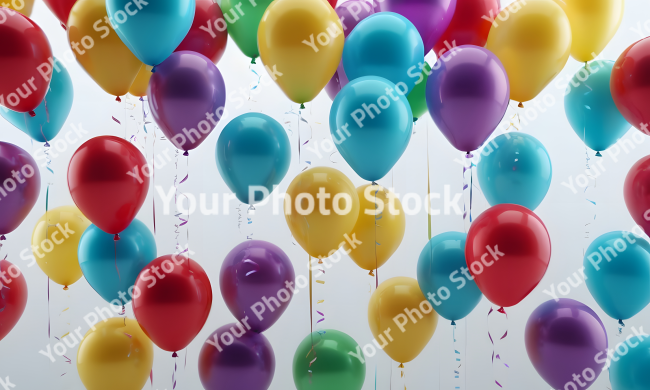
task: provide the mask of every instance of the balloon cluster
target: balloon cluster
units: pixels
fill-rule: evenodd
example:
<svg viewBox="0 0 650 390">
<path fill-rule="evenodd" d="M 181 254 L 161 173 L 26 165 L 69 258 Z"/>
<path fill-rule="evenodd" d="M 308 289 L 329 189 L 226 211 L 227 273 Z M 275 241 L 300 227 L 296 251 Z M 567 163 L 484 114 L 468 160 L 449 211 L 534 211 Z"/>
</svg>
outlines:
<svg viewBox="0 0 650 390">
<path fill-rule="evenodd" d="M 522 109 L 562 71 L 570 56 L 583 64 L 566 87 L 564 104 L 567 120 L 580 139 L 599 156 L 633 126 L 648 135 L 650 91 L 645 83 L 650 69 L 650 40 L 646 38 L 628 47 L 615 62 L 598 58 L 621 24 L 624 0 L 518 0 L 502 9 L 498 0 L 349 0 L 337 6 L 337 0 L 222 0 L 220 5 L 210 0 L 44 0 L 68 33 L 68 41 L 76 60 L 101 89 L 120 100 L 125 94 L 146 98 L 153 118 L 168 140 L 186 156 L 201 145 L 225 116 L 227 87 L 218 66 L 229 36 L 253 65 L 258 57 L 287 98 L 303 107 L 324 89 L 333 101 L 329 116 L 330 133 L 338 151 L 358 176 L 369 183 L 356 187 L 340 170 L 321 166 L 301 171 L 286 190 L 285 220 L 295 240 L 312 258 L 322 261 L 343 249 L 357 265 L 372 275 L 394 255 L 404 238 L 406 223 L 402 206 L 392 192 L 376 183 L 392 170 L 409 146 L 415 122 L 428 112 L 446 140 L 469 160 L 479 150 L 478 182 L 491 207 L 474 220 L 468 233 L 447 232 L 431 237 L 418 258 L 417 278 L 393 277 L 377 285 L 368 305 L 368 322 L 377 346 L 399 363 L 409 363 L 422 352 L 434 334 L 440 316 L 454 323 L 472 313 L 483 297 L 502 308 L 516 306 L 534 290 L 545 274 L 551 258 L 550 234 L 535 212 L 551 186 L 552 166 L 548 151 L 538 139 L 520 132 L 492 136 L 513 100 Z M 159 256 L 154 235 L 137 217 L 150 187 L 150 167 L 141 152 L 127 140 L 102 134 L 83 143 L 71 157 L 66 177 L 75 206 L 54 207 L 38 220 L 32 234 L 32 248 L 45 275 L 66 289 L 83 276 L 102 299 L 118 307 L 131 302 L 136 319 L 109 320 L 91 329 L 80 343 L 77 362 L 79 374 L 87 389 L 142 388 L 151 372 L 154 344 L 176 357 L 202 331 L 212 308 L 213 292 L 209 276 L 187 249 Z M 237 321 L 220 327 L 208 337 L 199 354 L 199 374 L 204 388 L 212 390 L 267 390 L 276 371 L 273 348 L 263 333 L 279 320 L 294 297 L 296 276 L 290 259 L 276 244 L 252 239 L 234 247 L 223 262 L 219 282 L 222 297 Z M 37 142 L 51 142 L 60 131 L 72 108 L 73 90 L 69 72 L 54 56 L 45 33 L 29 18 L 34 0 L 23 0 L 20 9 L 0 7 L 0 75 L 11 75 L 0 79 L 0 115 Z M 591 308 L 567 298 L 543 303 L 531 314 L 526 329 L 526 349 L 536 370 L 554 388 L 566 388 L 577 371 L 592 385 L 606 363 L 592 357 L 607 353 L 608 339 L 602 322 Z M 269 115 L 249 111 L 229 121 L 218 136 L 215 153 L 217 170 L 237 199 L 253 209 L 283 181 L 292 162 L 289 139 L 282 125 Z M 606 314 L 622 323 L 650 304 L 650 244 L 638 235 L 616 231 L 597 237 L 584 254 L 585 280 L 591 294 Z M 292 364 L 296 388 L 360 390 L 365 380 L 366 363 L 349 352 L 361 350 L 356 341 L 338 330 L 314 331 L 299 344 Z M 0 242 L 20 225 L 33 208 L 42 189 L 39 167 L 26 150 L 0 141 Z M 12 278 L 0 285 L 0 340 L 18 323 L 27 303 L 27 283 L 16 266 L 2 259 L 0 271 Z M 634 164 L 624 183 L 625 202 L 634 220 L 646 230 L 650 205 L 650 156 Z M 646 346 L 611 365 L 613 389 L 650 388 L 648 375 L 638 375 L 649 362 Z M 438 59 L 431 65 L 424 58 L 432 49 Z M 316 208 L 309 202 L 315 198 L 324 201 Z M 395 323 L 402 332 L 390 332 Z"/>
</svg>

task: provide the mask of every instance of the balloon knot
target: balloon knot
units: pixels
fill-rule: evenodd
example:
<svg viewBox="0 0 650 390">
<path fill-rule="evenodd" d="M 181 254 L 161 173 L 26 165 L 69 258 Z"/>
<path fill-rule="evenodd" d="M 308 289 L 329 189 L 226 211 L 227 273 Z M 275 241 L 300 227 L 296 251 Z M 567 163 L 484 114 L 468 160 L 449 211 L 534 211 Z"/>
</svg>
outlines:
<svg viewBox="0 0 650 390">
<path fill-rule="evenodd" d="M 372 181 L 371 185 L 374 186 L 379 185 L 374 181 Z"/>
<path fill-rule="evenodd" d="M 46 147 L 50 147 L 50 145 L 46 139 L 46 141 L 44 145 Z"/>
<path fill-rule="evenodd" d="M 625 327 L 625 325 L 622 319 L 619 319 L 619 320 L 618 324 L 623 327 Z"/>
<path fill-rule="evenodd" d="M 413 119 L 413 123 L 417 122 L 418 118 L 414 117 Z"/>
<path fill-rule="evenodd" d="M 151 70 L 151 73 L 156 73 L 156 66 L 153 66 Z"/>
<path fill-rule="evenodd" d="M 602 157 L 601 153 L 599 152 L 598 151 L 595 155 L 595 156 L 600 157 Z"/>
<path fill-rule="evenodd" d="M 186 150 L 183 154 L 183 156 L 189 156 L 189 152 L 187 151 Z"/>
<path fill-rule="evenodd" d="M 519 108 L 524 108 L 524 106 L 522 102 L 521 101 L 518 105 Z"/>
<path fill-rule="evenodd" d="M 373 276 L 375 276 L 372 269 L 371 271 L 370 269 L 369 276 L 375 277 Z"/>
<path fill-rule="evenodd" d="M 456 326 L 456 324 L 454 320 L 452 320 L 451 324 L 452 326 Z"/>
<path fill-rule="evenodd" d="M 63 290 L 66 291 L 70 290 L 68 289 L 70 288 L 66 285 L 67 286 L 64 286 Z"/>
<path fill-rule="evenodd" d="M 401 364 L 397 367 L 400 368 L 404 368 L 404 367 L 403 363 L 399 363 Z"/>
<path fill-rule="evenodd" d="M 67 31 L 67 26 L 66 28 L 65 24 L 62 23 L 60 24 L 63 29 Z"/>
<path fill-rule="evenodd" d="M 6 239 L 5 235 L 1 235 L 0 237 L 0 241 L 5 241 Z"/>
<path fill-rule="evenodd" d="M 254 56 L 251 60 L 251 64 L 256 64 L 255 58 Z"/>
<path fill-rule="evenodd" d="M 301 109 L 305 109 L 304 103 L 301 103 L 300 108 Z"/>
<path fill-rule="evenodd" d="M 121 99 L 118 95 L 115 100 L 117 102 L 121 102 Z"/>
<path fill-rule="evenodd" d="M 176 352 L 173 352 L 172 356 L 173 358 L 177 358 L 178 356 Z"/>
<path fill-rule="evenodd" d="M 115 234 L 114 237 L 114 241 L 119 241 L 120 239 L 120 238 L 119 234 Z"/>
<path fill-rule="evenodd" d="M 35 117 L 36 115 L 36 113 L 32 110 L 30 111 L 29 112 L 30 117 Z"/>
</svg>

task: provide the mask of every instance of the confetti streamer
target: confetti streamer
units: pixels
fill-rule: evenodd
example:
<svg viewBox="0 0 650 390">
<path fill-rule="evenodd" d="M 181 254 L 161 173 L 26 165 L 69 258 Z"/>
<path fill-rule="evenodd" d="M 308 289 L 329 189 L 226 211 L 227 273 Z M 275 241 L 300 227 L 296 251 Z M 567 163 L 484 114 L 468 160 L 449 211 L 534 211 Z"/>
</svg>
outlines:
<svg viewBox="0 0 650 390">
<path fill-rule="evenodd" d="M 503 363 L 506 368 L 509 368 L 509 365 L 501 360 L 500 354 L 496 354 L 496 346 L 489 329 L 489 317 L 494 311 L 492 306 L 489 311 L 487 316 L 488 328 L 488 335 L 490 340 L 493 347 L 492 360 L 493 372 L 494 370 L 494 363 L 496 359 Z M 502 307 L 496 311 L 502 314 L 506 317 L 507 322 L 508 317 L 503 307 Z M 502 340 L 506 338 L 508 333 L 507 328 L 505 332 L 502 337 L 498 340 Z M 495 377 L 495 382 L 499 387 L 503 388 L 503 387 Z"/>
</svg>

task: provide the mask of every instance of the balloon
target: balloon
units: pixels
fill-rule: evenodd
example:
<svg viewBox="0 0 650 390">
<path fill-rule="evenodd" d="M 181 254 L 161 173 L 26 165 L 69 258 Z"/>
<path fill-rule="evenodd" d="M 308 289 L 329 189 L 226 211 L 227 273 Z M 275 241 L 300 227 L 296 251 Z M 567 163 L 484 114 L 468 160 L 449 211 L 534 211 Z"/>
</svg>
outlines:
<svg viewBox="0 0 650 390">
<path fill-rule="evenodd" d="M 349 252 L 349 257 L 362 269 L 370 271 L 377 269 L 387 262 L 399 247 L 405 234 L 405 216 L 401 203 L 393 193 L 379 185 L 366 184 L 355 189 L 360 202 L 358 218 L 352 232 L 361 243 Z"/>
<path fill-rule="evenodd" d="M 610 85 L 612 96 L 617 107 L 625 119 L 633 126 L 641 131 L 646 135 L 650 134 L 648 127 L 650 120 L 650 106 L 642 103 L 650 97 L 650 88 L 646 85 L 645 80 L 646 75 L 650 72 L 650 39 L 644 38 L 628 47 L 619 57 L 615 63 L 612 71 Z"/>
<path fill-rule="evenodd" d="M 7 7 L 10 10 L 17 11 L 26 17 L 30 17 L 33 9 L 34 0 L 12 0 L 2 4 L 3 7 Z M 0 12 L 5 12 L 9 15 L 11 15 L 11 11 L 0 10 Z"/>
<path fill-rule="evenodd" d="M 207 338 L 201 349 L 198 362 L 200 379 L 204 389 L 209 390 L 232 390 L 236 389 L 257 390 L 265 390 L 269 388 L 273 379 L 276 365 L 274 351 L 268 340 L 263 334 L 247 331 L 241 323 L 221 326 Z M 230 339 L 234 340 L 227 344 Z"/>
<path fill-rule="evenodd" d="M 650 183 L 650 156 L 646 156 L 635 163 L 630 169 L 626 177 L 624 184 L 624 197 L 627 208 L 634 221 L 642 228 L 644 232 L 650 232 L 650 217 L 648 217 L 648 210 L 650 210 L 650 186 L 647 185 Z"/>
<path fill-rule="evenodd" d="M 19 113 L 11 110 L 7 111 L 0 109 L 0 115 L 6 119 L 13 125 L 37 142 L 47 142 L 52 140 L 59 132 L 67 119 L 72 107 L 74 92 L 71 78 L 65 66 L 58 59 L 54 58 L 55 67 L 51 74 L 51 80 L 49 89 L 44 99 L 34 111 L 35 116 L 25 113 Z"/>
<path fill-rule="evenodd" d="M 335 8 L 337 5 L 338 0 L 328 0 L 329 4 L 333 7 L 331 8 Z"/>
<path fill-rule="evenodd" d="M 592 242 L 585 253 L 583 264 L 584 268 L 586 284 L 591 294 L 606 314 L 615 319 L 624 320 L 631 318 L 643 310 L 650 302 L 650 291 L 648 287 L 650 283 L 650 244 L 644 239 L 629 232 L 613 231 L 600 236 Z"/>
<path fill-rule="evenodd" d="M 0 184 L 0 216 L 0 240 L 4 240 L 4 235 L 12 232 L 23 222 L 38 200 L 41 186 L 41 177 L 37 164 L 28 152 L 12 144 L 0 141 Z"/>
<path fill-rule="evenodd" d="M 196 0 L 196 9 L 192 25 L 189 32 L 181 43 L 175 50 L 175 52 L 184 51 L 193 51 L 201 54 L 209 58 L 213 63 L 217 64 L 223 55 L 226 49 L 228 34 L 223 14 L 221 8 L 212 0 Z M 242 5 L 248 4 L 243 1 Z"/>
<path fill-rule="evenodd" d="M 216 161 L 219 172 L 228 186 L 237 196 L 240 201 L 247 204 L 251 204 L 259 202 L 266 198 L 282 180 L 288 171 L 291 161 L 290 141 L 283 126 L 271 117 L 260 113 L 251 112 L 239 116 L 230 121 L 223 129 L 217 142 L 216 151 Z M 264 187 L 266 194 L 259 188 L 254 187 Z M 252 200 L 248 195 L 253 195 Z"/>
<path fill-rule="evenodd" d="M 394 12 L 404 16 L 416 27 L 424 44 L 425 53 L 428 53 L 444 32 L 448 27 L 457 8 L 457 0 L 384 0 L 379 2 L 380 11 L 385 12 Z"/>
<path fill-rule="evenodd" d="M 246 56 L 252 58 L 252 63 L 255 63 L 255 58 L 260 55 L 258 48 L 258 28 L 263 17 L 268 7 L 273 1 L 271 0 L 240 1 L 236 0 L 222 0 L 221 5 L 227 27 L 227 32 Z M 217 26 L 223 26 L 225 23 L 221 23 Z"/>
<path fill-rule="evenodd" d="M 71 10 L 77 1 L 78 0 L 44 0 L 45 4 L 60 22 L 62 26 L 66 26 L 68 21 Z"/>
<path fill-rule="evenodd" d="M 138 59 L 121 40 L 110 23 L 106 23 L 107 15 L 105 0 L 78 0 L 72 8 L 68 22 L 68 38 L 74 55 L 79 63 L 94 81 L 108 94 L 119 97 L 126 94 L 133 83 L 142 65 Z"/>
<path fill-rule="evenodd" d="M 330 98 L 333 101 L 342 88 L 346 86 L 349 82 L 344 70 L 342 60 L 338 66 L 336 71 L 324 89 Z"/>
<path fill-rule="evenodd" d="M 429 342 L 435 331 L 439 317 L 423 294 L 416 280 L 408 277 L 395 277 L 382 282 L 371 296 L 368 309 L 368 318 L 370 329 L 379 345 L 394 361 L 401 363 L 410 362 L 418 356 Z M 390 332 L 391 327 L 395 330 Z M 397 324 L 398 329 L 394 329 Z"/>
<path fill-rule="evenodd" d="M 313 100 L 326 85 L 333 75 L 341 59 L 344 44 L 343 27 L 336 13 L 331 6 L 322 0 L 275 0 L 269 6 L 260 23 L 257 36 L 260 56 L 267 70 L 286 95 L 293 101 L 301 104 Z"/>
<path fill-rule="evenodd" d="M 92 223 L 105 232 L 116 235 L 115 240 L 119 239 L 118 233 L 124 231 L 131 223 L 144 202 L 149 186 L 149 166 L 141 152 L 132 144 L 124 139 L 112 136 L 100 136 L 88 140 L 77 149 L 70 160 L 67 176 L 70 193 L 75 203 L 83 213 Z"/>
<path fill-rule="evenodd" d="M 157 346 L 166 351 L 173 352 L 176 358 L 176 352 L 185 348 L 193 340 L 203 327 L 209 315 L 212 303 L 212 288 L 208 277 L 203 268 L 195 261 L 187 257 L 186 253 L 185 254 L 164 255 L 150 262 L 141 272 L 135 284 L 135 293 L 133 297 L 133 307 L 134 313 L 141 327 Z"/>
<path fill-rule="evenodd" d="M 293 293 L 293 288 L 286 287 L 293 285 L 295 281 L 295 273 L 290 259 L 280 248 L 269 242 L 257 240 L 247 240 L 231 250 L 222 263 L 220 275 L 220 286 L 222 295 L 229 309 L 238 321 L 247 320 L 246 324 L 252 331 L 260 333 L 270 328 L 282 315 L 290 303 Z"/>
<path fill-rule="evenodd" d="M 347 77 L 351 80 L 366 76 L 377 76 L 387 79 L 396 84 L 401 93 L 408 94 L 414 87 L 416 82 L 419 78 L 421 70 L 424 65 L 424 48 L 421 38 L 412 23 L 399 14 L 382 12 L 368 17 L 360 22 L 346 40 L 343 52 L 343 63 Z"/>
<path fill-rule="evenodd" d="M 352 81 L 342 89 L 333 102 L 329 119 L 330 131 L 337 149 L 356 173 L 365 180 L 374 181 L 381 179 L 393 168 L 406 149 L 411 138 L 413 123 L 413 116 L 407 99 L 393 83 L 380 77 L 366 76 Z M 368 107 L 365 111 L 360 107 Z"/>
<path fill-rule="evenodd" d="M 157 249 L 154 237 L 145 224 L 136 219 L 121 233 L 119 241 L 114 241 L 113 235 L 104 232 L 94 225 L 89 226 L 80 238 L 78 249 L 79 264 L 87 281 L 96 292 L 105 300 L 115 306 L 125 306 L 131 299 L 134 285 L 139 274 L 144 267 L 157 257 Z"/>
<path fill-rule="evenodd" d="M 324 167 L 315 167 L 304 171 L 297 175 L 290 184 L 286 193 L 289 198 L 284 204 L 284 211 L 287 224 L 294 238 L 310 256 L 318 258 L 326 258 L 333 255 L 340 247 L 347 243 L 353 248 L 359 242 L 349 235 L 354 227 L 357 220 L 360 206 L 356 190 L 352 182 L 342 173 L 334 168 Z M 330 196 L 318 197 L 321 191 Z"/>
<path fill-rule="evenodd" d="M 596 156 L 600 156 L 600 152 L 605 150 L 615 143 L 630 129 L 630 125 L 621 114 L 615 104 L 610 89 L 610 80 L 614 63 L 613 61 L 603 61 L 599 60 L 579 70 L 573 77 L 568 85 L 565 93 L 564 104 L 566 115 L 574 131 L 587 146 L 597 152 Z"/>
<path fill-rule="evenodd" d="M 47 211 L 37 222 L 34 228 L 31 239 L 32 251 L 41 270 L 54 282 L 64 286 L 64 290 L 68 290 L 68 286 L 73 284 L 82 277 L 82 271 L 79 265 L 78 256 L 78 250 L 80 239 L 91 222 L 74 206 L 62 206 Z"/>
<path fill-rule="evenodd" d="M 135 79 L 128 92 L 132 95 L 138 97 L 142 97 L 147 96 L 147 91 L 150 79 L 152 75 L 152 71 L 153 67 L 143 64 L 142 65 Z"/>
<path fill-rule="evenodd" d="M 465 257 L 465 249 L 467 234 L 458 232 L 446 232 L 435 236 L 429 241 L 420 254 L 417 265 L 417 278 L 419 286 L 424 296 L 426 296 L 439 315 L 448 320 L 455 321 L 465 318 L 478 305 L 482 298 L 482 293 L 467 271 Z"/>
<path fill-rule="evenodd" d="M 431 68 L 425 61 L 425 66 L 421 73 L 420 79 L 416 80 L 414 89 L 408 94 L 407 99 L 412 111 L 414 121 L 426 114 L 428 110 L 426 99 L 426 87 L 429 75 L 431 74 Z"/>
<path fill-rule="evenodd" d="M 499 204 L 483 212 L 471 225 L 468 235 L 465 250 L 467 266 L 480 290 L 492 303 L 502 307 L 511 307 L 523 300 L 538 284 L 547 270 L 551 254 L 551 246 L 550 237 L 544 224 L 538 216 L 523 206 L 511 204 Z"/>
<path fill-rule="evenodd" d="M 348 335 L 337 330 L 328 329 L 323 331 L 314 332 L 304 338 L 295 352 L 293 362 L 293 378 L 297 390 L 362 390 L 366 375 L 366 365 L 364 359 L 351 354 L 360 352 L 360 347 L 354 339 Z"/>
<path fill-rule="evenodd" d="M 27 285 L 24 276 L 18 267 L 3 258 L 0 262 L 0 274 L 5 277 L 0 283 L 0 341 L 8 335 L 18 322 L 24 312 L 27 303 L 28 295 Z"/>
<path fill-rule="evenodd" d="M 487 140 L 504 116 L 508 106 L 510 93 L 510 84 L 504 66 L 492 52 L 484 48 L 468 45 L 454 48 L 446 55 L 438 59 L 427 82 L 426 89 L 426 98 L 430 115 L 447 140 L 457 149 L 464 152 L 469 152 L 477 149 Z"/>
<path fill-rule="evenodd" d="M 518 0 L 502 10 L 492 23 L 486 47 L 498 57 L 506 69 L 511 88 L 510 93 L 510 98 L 521 103 L 532 100 L 548 85 L 563 68 L 567 61 L 571 50 L 571 27 L 568 19 L 562 8 L 551 0 Z"/>
<path fill-rule="evenodd" d="M 49 41 L 41 28 L 26 16 L 0 6 L 0 40 L 3 44 L 0 48 L 0 97 L 0 110 L 7 112 L 7 108 L 19 112 L 29 112 L 35 110 L 43 100 L 47 92 L 50 81 L 44 74 L 53 57 Z"/>
<path fill-rule="evenodd" d="M 486 45 L 491 26 L 492 26 L 491 20 L 497 17 L 501 8 L 499 0 L 457 0 L 456 8 L 448 27 L 440 37 L 433 47 L 434 52 L 440 57 L 444 53 L 454 47 L 462 45 L 472 45 L 482 47 Z"/>
<path fill-rule="evenodd" d="M 572 299 L 560 298 L 561 299 L 547 301 L 536 308 L 530 316 L 526 325 L 525 334 L 526 349 L 530 360 L 540 376 L 554 389 L 589 388 L 604 369 L 604 364 L 607 359 L 608 347 L 607 333 L 602 322 L 596 313 L 585 305 Z"/>
<path fill-rule="evenodd" d="M 650 388 L 650 375 L 648 375 L 648 368 L 650 365 L 650 339 L 641 335 L 631 341 L 634 347 L 629 349 L 629 352 L 612 361 L 609 373 L 610 382 L 613 390 L 641 390 Z"/>
<path fill-rule="evenodd" d="M 222 75 L 211 60 L 199 53 L 189 51 L 175 52 L 161 64 L 154 68 L 154 73 L 151 77 L 147 93 L 149 105 L 154 119 L 165 135 L 177 148 L 187 151 L 194 149 L 202 143 L 216 126 L 224 112 L 226 92 L 225 85 Z"/>
<path fill-rule="evenodd" d="M 599 1 L 581 0 L 554 0 L 558 5 L 562 7 L 570 22 L 571 27 L 572 41 L 571 54 L 573 58 L 580 62 L 587 62 L 593 60 L 598 56 L 613 37 L 620 26 L 623 17 L 624 7 L 624 0 L 603 0 Z"/>
<path fill-rule="evenodd" d="M 517 204 L 525 207 L 532 211 L 538 207 L 545 197 L 551 185 L 552 173 L 552 167 L 550 158 L 543 144 L 533 136 L 520 132 L 513 132 L 500 135 L 494 139 L 484 147 L 481 153 L 481 158 L 477 165 L 478 180 L 482 191 L 491 206 L 504 203 Z"/>
<path fill-rule="evenodd" d="M 154 353 L 152 342 L 142 330 L 135 320 L 126 318 L 110 318 L 98 323 L 87 332 L 79 346 L 77 354 L 77 369 L 81 380 L 86 390 L 106 390 L 110 389 L 133 390 L 142 390 L 150 376 L 153 365 Z M 76 337 L 71 333 L 70 337 Z"/>
<path fill-rule="evenodd" d="M 115 31 L 122 41 L 140 61 L 148 65 L 158 65 L 168 58 L 181 43 L 189 32 L 193 22 L 196 8 L 196 0 L 160 0 L 145 2 L 132 2 L 132 0 L 106 0 L 106 9 L 110 20 L 118 27 Z"/>
</svg>

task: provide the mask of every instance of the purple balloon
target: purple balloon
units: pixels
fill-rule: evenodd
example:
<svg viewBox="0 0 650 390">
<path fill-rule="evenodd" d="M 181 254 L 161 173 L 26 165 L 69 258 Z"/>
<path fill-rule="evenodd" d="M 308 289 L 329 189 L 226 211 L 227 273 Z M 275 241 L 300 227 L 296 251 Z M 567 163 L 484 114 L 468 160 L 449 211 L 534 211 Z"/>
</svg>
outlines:
<svg viewBox="0 0 650 390">
<path fill-rule="evenodd" d="M 0 216 L 0 235 L 4 241 L 4 235 L 14 231 L 22 222 L 33 208 L 39 196 L 41 185 L 41 179 L 38 165 L 28 152 L 15 145 L 0 141 Z"/>
<path fill-rule="evenodd" d="M 242 323 L 244 319 L 254 332 L 262 332 L 271 327 L 280 317 L 288 306 L 293 295 L 293 283 L 295 283 L 295 274 L 292 263 L 286 254 L 278 247 L 268 242 L 257 240 L 248 240 L 234 247 L 226 257 L 222 265 L 220 276 L 220 286 L 222 295 L 231 313 Z"/>
<path fill-rule="evenodd" d="M 425 54 L 429 52 L 448 27 L 456 8 L 457 0 L 384 0 L 378 2 L 380 11 L 397 13 L 407 18 L 416 28 L 419 32 L 423 41 L 425 50 Z"/>
<path fill-rule="evenodd" d="M 344 28 L 344 36 L 347 37 L 358 24 L 360 21 L 377 12 L 379 4 L 375 2 L 374 6 L 365 0 L 350 0 L 337 6 L 335 10 L 341 21 Z M 333 100 L 340 91 L 349 81 L 346 75 L 341 61 L 335 73 L 326 86 L 325 89 L 329 97 Z"/>
<path fill-rule="evenodd" d="M 153 69 L 147 92 L 148 99 L 153 118 L 168 139 L 178 148 L 187 151 L 194 149 L 202 143 L 216 126 L 224 111 L 226 94 L 225 84 L 220 72 L 211 60 L 201 54 L 191 51 L 180 51 L 171 54 L 167 59 Z"/>
<path fill-rule="evenodd" d="M 526 325 L 525 336 L 526 347 L 529 358 L 540 376 L 554 389 L 565 389 L 566 383 L 573 382 L 576 388 L 584 388 L 574 381 L 573 374 L 582 376 L 587 374 L 587 379 L 580 379 L 583 383 L 587 382 L 587 388 L 594 383 L 604 367 L 607 356 L 608 341 L 605 327 L 595 312 L 584 304 L 571 299 L 562 298 L 557 301 L 551 300 L 540 305 L 531 315 Z"/>
<path fill-rule="evenodd" d="M 462 45 L 451 50 L 437 60 L 428 79 L 426 87 L 426 100 L 430 115 L 442 133 L 455 148 L 464 152 L 470 152 L 478 149 L 489 137 L 503 118 L 508 106 L 510 95 L 509 83 L 506 71 L 499 59 L 487 49 L 471 45 Z"/>
<path fill-rule="evenodd" d="M 267 390 L 270 386 L 275 372 L 275 356 L 271 345 L 264 335 L 250 331 L 246 331 L 245 325 L 232 323 L 221 327 L 211 334 L 202 347 L 199 357 L 199 376 L 204 389 L 209 390 Z"/>
</svg>

